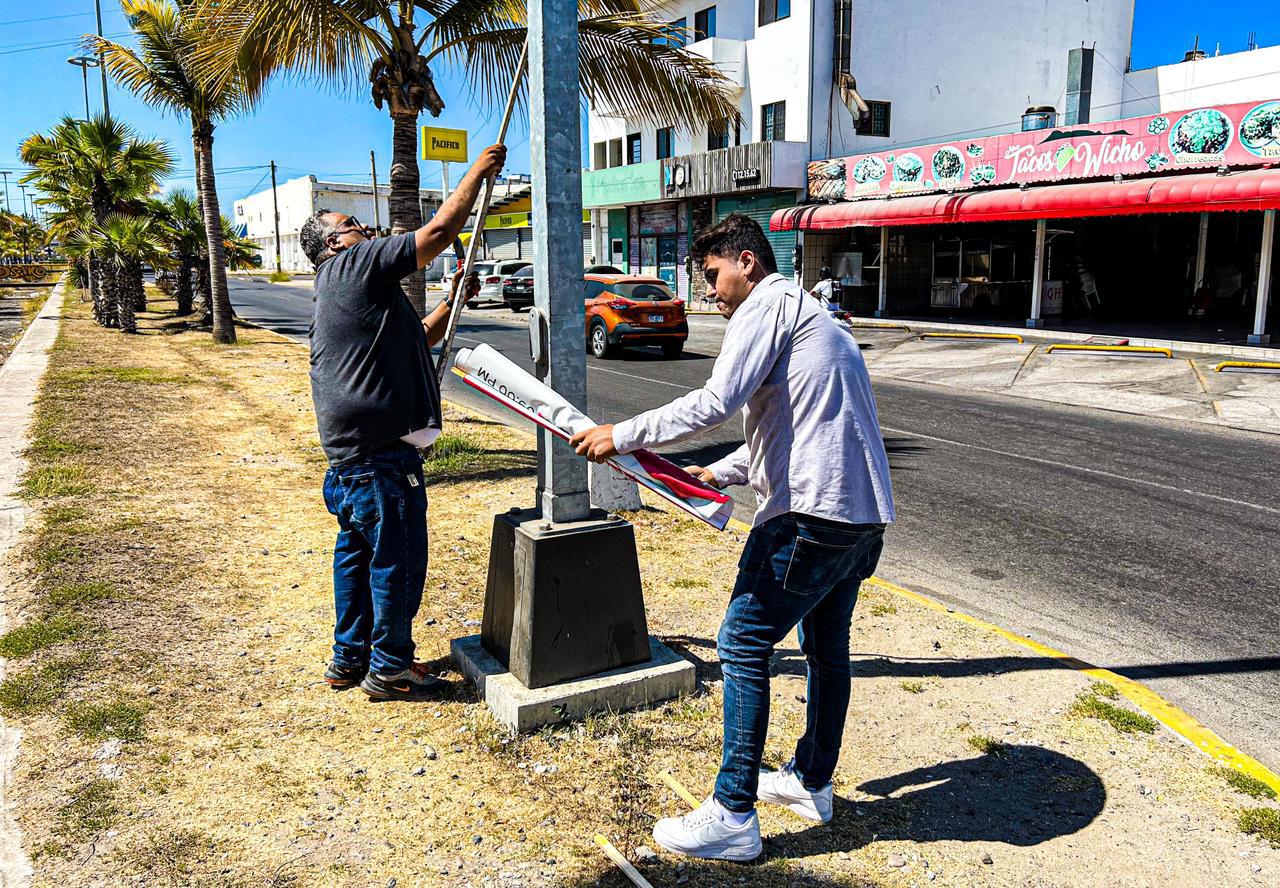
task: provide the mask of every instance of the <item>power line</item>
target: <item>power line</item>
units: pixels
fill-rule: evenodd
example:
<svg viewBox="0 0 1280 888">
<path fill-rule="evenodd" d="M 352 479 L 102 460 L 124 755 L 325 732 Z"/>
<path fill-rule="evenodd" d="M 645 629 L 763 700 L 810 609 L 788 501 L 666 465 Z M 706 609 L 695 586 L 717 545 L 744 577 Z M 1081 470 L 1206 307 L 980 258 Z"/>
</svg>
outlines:
<svg viewBox="0 0 1280 888">
<path fill-rule="evenodd" d="M 81 37 L 73 40 L 64 40 L 51 42 L 18 44 L 0 44 L 0 47 L 8 46 L 13 48 L 0 50 L 0 56 L 23 53 L 55 48 L 80 45 Z M 116 39 L 131 36 L 133 32 L 121 32 L 121 33 L 105 35 L 107 39 Z"/>
<path fill-rule="evenodd" d="M 3 21 L 0 21 L 0 26 L 4 26 L 36 22 L 42 22 L 72 18 L 83 17 L 94 15 L 94 13 L 88 12 L 83 12 L 79 13 L 73 13 L 54 16 L 44 16 L 33 18 Z"/>
</svg>

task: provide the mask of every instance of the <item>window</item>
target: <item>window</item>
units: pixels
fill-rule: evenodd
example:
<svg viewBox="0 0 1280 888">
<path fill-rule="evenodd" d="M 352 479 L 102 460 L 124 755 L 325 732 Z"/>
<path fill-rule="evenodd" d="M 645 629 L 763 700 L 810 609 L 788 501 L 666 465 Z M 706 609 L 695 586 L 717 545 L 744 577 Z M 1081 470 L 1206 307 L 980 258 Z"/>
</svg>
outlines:
<svg viewBox="0 0 1280 888">
<path fill-rule="evenodd" d="M 674 140 L 674 133 L 672 127 L 666 127 L 657 130 L 657 159 L 671 158 L 674 154 L 673 146 Z"/>
<path fill-rule="evenodd" d="M 725 119 L 709 124 L 708 131 L 707 150 L 715 150 L 730 147 L 730 131 L 732 128 L 733 144 L 740 144 L 739 134 L 736 124 Z"/>
<path fill-rule="evenodd" d="M 780 141 L 785 140 L 785 102 L 776 102 L 762 106 L 761 141 Z"/>
<path fill-rule="evenodd" d="M 593 169 L 597 170 L 606 168 L 608 165 L 608 147 L 607 142 L 596 142 L 593 147 Z"/>
<path fill-rule="evenodd" d="M 668 36 L 653 38 L 652 43 L 656 45 L 683 47 L 688 40 L 687 27 L 687 18 L 682 18 L 669 22 L 668 27 L 670 32 Z"/>
<path fill-rule="evenodd" d="M 627 164 L 637 164 L 641 162 L 642 155 L 641 134 L 631 134 L 627 136 Z"/>
<path fill-rule="evenodd" d="M 868 101 L 869 113 L 863 121 L 859 123 L 856 129 L 857 134 L 862 135 L 885 137 L 890 136 L 890 119 L 891 103 L 879 101 Z"/>
<path fill-rule="evenodd" d="M 790 17 L 791 0 L 759 0 L 759 25 L 763 26 Z"/>
<path fill-rule="evenodd" d="M 716 36 L 716 6 L 711 6 L 696 12 L 695 17 L 693 40 L 698 41 Z"/>
<path fill-rule="evenodd" d="M 617 167 L 623 164 L 622 142 L 621 138 L 614 139 L 609 142 L 609 167 Z"/>
</svg>

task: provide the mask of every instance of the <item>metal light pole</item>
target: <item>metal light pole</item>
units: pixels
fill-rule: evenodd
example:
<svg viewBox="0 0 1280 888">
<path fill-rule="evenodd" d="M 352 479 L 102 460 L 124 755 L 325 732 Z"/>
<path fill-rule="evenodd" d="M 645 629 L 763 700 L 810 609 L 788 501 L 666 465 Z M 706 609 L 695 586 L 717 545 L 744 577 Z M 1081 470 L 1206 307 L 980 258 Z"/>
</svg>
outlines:
<svg viewBox="0 0 1280 888">
<path fill-rule="evenodd" d="M 582 222 L 580 122 L 578 114 L 564 112 L 579 107 L 579 55 L 578 8 L 575 0 L 535 0 L 529 4 L 530 135 L 535 304 L 547 324 L 547 366 L 538 368 L 539 378 L 580 409 L 586 410 L 584 332 L 585 321 L 582 294 Z M 587 465 L 567 444 L 544 430 L 538 432 L 538 503 L 544 521 L 565 522 L 586 519 L 590 510 Z"/>
<path fill-rule="evenodd" d="M 375 237 L 380 229 L 380 216 L 378 186 L 376 171 L 376 164 L 375 153 L 372 149 L 370 152 L 371 170 L 371 175 L 373 195 L 373 213 Z"/>
<path fill-rule="evenodd" d="M 93 67 L 101 68 L 101 63 L 99 59 L 93 56 L 76 56 L 67 59 L 68 63 L 81 68 L 84 91 L 85 115 L 86 122 L 90 119 L 90 114 L 87 81 L 87 69 Z M 105 71 L 103 75 L 105 79 Z"/>
<path fill-rule="evenodd" d="M 2 176 L 4 181 L 4 204 L 6 213 L 10 210 L 9 195 L 8 189 L 10 172 L 8 171 L 0 170 L 0 176 Z"/>
<path fill-rule="evenodd" d="M 101 79 L 102 99 L 104 114 L 110 116 L 107 88 L 107 77 L 104 66 L 102 64 L 102 57 L 100 53 L 97 57 L 98 65 L 100 69 Z M 103 34 L 102 16 L 100 0 L 95 0 L 95 5 L 97 32 L 97 36 L 101 38 Z"/>
<path fill-rule="evenodd" d="M 276 183 L 276 165 L 274 160 L 270 160 L 270 169 L 272 188 L 274 232 L 275 245 L 276 273 L 282 272 L 281 247 L 281 242 L 280 233 Z"/>
</svg>

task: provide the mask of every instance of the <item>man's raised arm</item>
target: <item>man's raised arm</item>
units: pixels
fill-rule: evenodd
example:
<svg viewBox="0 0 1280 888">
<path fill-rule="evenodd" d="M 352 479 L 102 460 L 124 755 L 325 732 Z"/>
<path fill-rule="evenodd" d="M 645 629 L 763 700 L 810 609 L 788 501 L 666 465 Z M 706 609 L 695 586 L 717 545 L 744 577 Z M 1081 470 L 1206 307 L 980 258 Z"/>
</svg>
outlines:
<svg viewBox="0 0 1280 888">
<path fill-rule="evenodd" d="M 461 182 L 428 223 L 416 231 L 416 258 L 418 268 L 425 268 L 437 256 L 452 244 L 464 227 L 484 183 L 489 176 L 498 174 L 502 169 L 506 158 L 507 150 L 505 145 L 495 144 L 485 149 L 464 177 Z"/>
</svg>

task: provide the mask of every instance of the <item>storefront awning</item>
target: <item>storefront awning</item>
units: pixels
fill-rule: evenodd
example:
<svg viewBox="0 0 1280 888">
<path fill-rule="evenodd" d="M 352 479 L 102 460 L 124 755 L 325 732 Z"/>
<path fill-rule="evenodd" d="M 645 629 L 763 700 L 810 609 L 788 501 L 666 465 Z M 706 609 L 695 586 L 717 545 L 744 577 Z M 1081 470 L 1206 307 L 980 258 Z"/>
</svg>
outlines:
<svg viewBox="0 0 1280 888">
<path fill-rule="evenodd" d="M 1095 182 L 855 201 L 828 205 L 794 207 L 773 213 L 770 223 L 771 230 L 818 230 L 865 226 L 893 226 L 971 222 L 1079 218 L 1083 217 L 1206 211 L 1251 211 L 1280 208 L 1280 170 L 1260 169 L 1222 176 L 1212 173 L 1137 179 L 1123 182 Z"/>
</svg>

